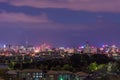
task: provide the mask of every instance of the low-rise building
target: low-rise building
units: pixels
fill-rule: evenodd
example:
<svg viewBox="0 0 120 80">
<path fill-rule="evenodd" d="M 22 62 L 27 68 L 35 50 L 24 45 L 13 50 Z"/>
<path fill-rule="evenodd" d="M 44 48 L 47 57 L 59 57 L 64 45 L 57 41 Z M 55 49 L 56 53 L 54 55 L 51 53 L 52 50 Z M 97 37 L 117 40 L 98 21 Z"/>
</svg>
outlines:
<svg viewBox="0 0 120 80">
<path fill-rule="evenodd" d="M 66 71 L 48 71 L 46 75 L 46 80 L 75 80 L 75 76 L 72 72 Z"/>
<path fill-rule="evenodd" d="M 89 75 L 87 73 L 83 72 L 78 72 L 74 75 L 76 75 L 75 80 L 83 80 Z"/>
<path fill-rule="evenodd" d="M 21 70 L 17 71 L 18 76 L 19 80 L 41 80 L 43 78 L 43 74 L 42 70 L 36 69 L 30 69 L 26 70 Z"/>
</svg>

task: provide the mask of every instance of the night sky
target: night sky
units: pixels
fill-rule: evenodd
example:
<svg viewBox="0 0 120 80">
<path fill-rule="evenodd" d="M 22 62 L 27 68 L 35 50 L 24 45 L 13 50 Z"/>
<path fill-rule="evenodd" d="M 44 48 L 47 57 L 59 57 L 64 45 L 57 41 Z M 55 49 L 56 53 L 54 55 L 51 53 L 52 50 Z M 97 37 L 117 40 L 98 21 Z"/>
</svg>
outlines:
<svg viewBox="0 0 120 80">
<path fill-rule="evenodd" d="M 72 46 L 72 47 L 84 44 L 87 40 L 91 45 L 100 46 L 103 44 L 110 44 L 110 45 L 114 44 L 120 46 L 120 0 L 0 0 L 0 44 L 23 44 L 27 41 L 31 44 L 37 45 L 38 44 L 42 44 L 40 43 L 45 42 L 54 46 Z"/>
</svg>

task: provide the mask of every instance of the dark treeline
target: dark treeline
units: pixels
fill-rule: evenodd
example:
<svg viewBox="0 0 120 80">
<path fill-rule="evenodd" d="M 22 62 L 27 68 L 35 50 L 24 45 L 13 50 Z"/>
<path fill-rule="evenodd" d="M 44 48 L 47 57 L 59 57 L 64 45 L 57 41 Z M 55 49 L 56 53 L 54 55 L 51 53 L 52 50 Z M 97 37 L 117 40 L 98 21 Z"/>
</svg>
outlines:
<svg viewBox="0 0 120 80">
<path fill-rule="evenodd" d="M 96 54 L 92 55 L 86 54 L 75 54 L 69 57 L 57 59 L 43 60 L 39 61 L 41 60 L 34 60 L 33 62 L 29 63 L 17 63 L 14 65 L 14 69 L 31 69 L 35 68 L 39 69 L 52 70 L 65 70 L 74 71 L 72 72 L 77 71 L 85 71 L 87 66 L 94 62 L 96 62 L 98 64 L 108 64 L 106 63 L 111 62 L 115 61 L 111 58 L 106 56 L 107 55 L 101 54 Z"/>
</svg>

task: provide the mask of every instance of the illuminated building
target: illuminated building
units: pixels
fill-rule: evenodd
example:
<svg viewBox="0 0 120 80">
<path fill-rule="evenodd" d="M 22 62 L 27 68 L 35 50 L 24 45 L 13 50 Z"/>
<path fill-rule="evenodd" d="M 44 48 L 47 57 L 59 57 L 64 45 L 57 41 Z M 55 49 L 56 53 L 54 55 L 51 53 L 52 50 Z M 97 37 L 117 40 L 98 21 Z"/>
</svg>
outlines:
<svg viewBox="0 0 120 80">
<path fill-rule="evenodd" d="M 87 42 L 85 46 L 84 45 L 83 53 L 91 53 L 91 48 L 88 42 Z"/>
<path fill-rule="evenodd" d="M 118 52 L 118 48 L 114 45 L 113 44 L 110 48 L 110 53 L 113 53 L 114 54 Z"/>
</svg>

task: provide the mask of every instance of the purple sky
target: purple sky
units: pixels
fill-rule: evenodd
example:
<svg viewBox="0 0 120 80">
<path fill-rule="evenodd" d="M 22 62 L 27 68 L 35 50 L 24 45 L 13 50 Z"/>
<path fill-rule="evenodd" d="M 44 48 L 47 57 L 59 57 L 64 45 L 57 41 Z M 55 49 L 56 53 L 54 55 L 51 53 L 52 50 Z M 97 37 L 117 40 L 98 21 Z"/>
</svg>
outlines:
<svg viewBox="0 0 120 80">
<path fill-rule="evenodd" d="M 109 45 L 115 44 L 119 46 L 120 44 L 120 35 L 119 37 L 120 31 L 120 0 L 0 0 L 0 44 L 4 44 L 8 43 L 13 44 L 25 44 L 26 40 L 31 44 L 41 44 L 42 42 L 46 42 L 51 44 L 54 46 L 76 46 L 81 45 L 88 41 L 93 45 L 97 46 L 101 46 L 103 44 L 111 44 Z"/>
</svg>

